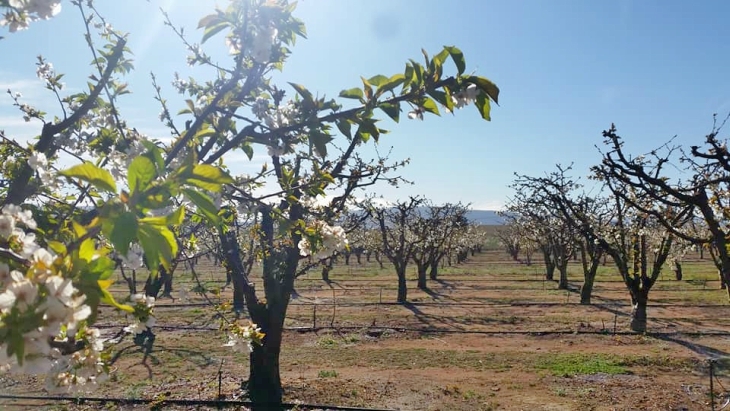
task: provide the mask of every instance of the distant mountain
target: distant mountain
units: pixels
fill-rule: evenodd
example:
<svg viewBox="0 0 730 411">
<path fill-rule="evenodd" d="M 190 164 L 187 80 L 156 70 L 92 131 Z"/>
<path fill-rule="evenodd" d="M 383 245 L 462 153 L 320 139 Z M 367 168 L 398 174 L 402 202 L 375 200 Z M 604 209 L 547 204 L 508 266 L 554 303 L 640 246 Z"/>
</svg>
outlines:
<svg viewBox="0 0 730 411">
<path fill-rule="evenodd" d="M 496 211 L 488 210 L 470 210 L 465 216 L 472 222 L 483 225 L 503 225 L 505 222 L 504 218 L 498 215 Z"/>
</svg>

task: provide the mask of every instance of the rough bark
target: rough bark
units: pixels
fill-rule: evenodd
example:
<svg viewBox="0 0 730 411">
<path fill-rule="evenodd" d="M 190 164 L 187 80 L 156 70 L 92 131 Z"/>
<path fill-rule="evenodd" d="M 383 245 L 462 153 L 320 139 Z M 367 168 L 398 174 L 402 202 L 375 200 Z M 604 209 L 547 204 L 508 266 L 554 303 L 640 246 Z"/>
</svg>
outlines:
<svg viewBox="0 0 730 411">
<path fill-rule="evenodd" d="M 632 331 L 645 334 L 647 326 L 647 314 L 648 290 L 636 290 L 632 292 L 632 306 L 630 327 Z"/>
<path fill-rule="evenodd" d="M 417 263 L 416 266 L 417 266 L 418 280 L 418 285 L 417 283 L 418 288 L 422 290 L 426 290 L 428 288 L 427 285 L 427 267 L 428 267 L 426 263 Z"/>
<path fill-rule="evenodd" d="M 407 300 L 407 290 L 406 275 L 405 268 L 397 269 L 398 282 L 397 303 L 405 303 Z"/>
<path fill-rule="evenodd" d="M 558 289 L 567 289 L 568 287 L 567 268 L 567 264 L 561 264 L 559 268 L 558 266 L 559 276 Z"/>
<path fill-rule="evenodd" d="M 583 305 L 591 305 L 591 299 L 595 278 L 595 271 L 592 275 L 587 275 L 584 277 L 584 281 L 581 287 L 580 294 L 580 303 Z"/>
<path fill-rule="evenodd" d="M 439 260 L 435 260 L 430 262 L 430 269 L 429 276 L 431 280 L 436 281 L 438 278 L 438 272 Z"/>
</svg>

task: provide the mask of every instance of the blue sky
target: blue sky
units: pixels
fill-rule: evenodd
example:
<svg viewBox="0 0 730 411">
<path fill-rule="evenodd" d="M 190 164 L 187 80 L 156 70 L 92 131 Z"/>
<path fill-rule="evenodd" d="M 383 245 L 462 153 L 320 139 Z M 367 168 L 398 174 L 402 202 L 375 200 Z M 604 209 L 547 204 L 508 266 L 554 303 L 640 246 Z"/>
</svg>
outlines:
<svg viewBox="0 0 730 411">
<path fill-rule="evenodd" d="M 471 201 L 473 208 L 494 209 L 508 200 L 513 173 L 536 175 L 552 170 L 555 164 L 575 162 L 576 174 L 582 175 L 600 159 L 594 146 L 601 143 L 601 132 L 615 122 L 630 151 L 639 155 L 677 135 L 676 143 L 701 144 L 712 123 L 712 114 L 730 112 L 730 83 L 726 77 L 730 49 L 729 1 L 713 0 L 694 2 L 676 0 L 608 1 L 570 0 L 454 0 L 301 0 L 295 14 L 307 24 L 308 39 L 298 42 L 280 80 L 304 84 L 311 90 L 334 97 L 340 90 L 360 85 L 359 76 L 401 73 L 407 58 L 421 59 L 421 47 L 433 54 L 444 45 L 456 45 L 465 52 L 467 69 L 492 80 L 501 88 L 500 107 L 493 107 L 491 122 L 482 121 L 473 106 L 441 118 L 427 117 L 425 122 L 402 120 L 400 124 L 384 121 L 384 127 L 393 131 L 381 139 L 381 151 L 393 146 L 392 159 L 411 158 L 411 163 L 402 173 L 416 184 L 399 188 L 381 187 L 377 192 L 392 200 L 419 193 L 437 202 Z M 148 72 L 154 71 L 172 101 L 176 96 L 169 85 L 173 72 L 187 73 L 184 48 L 163 24 L 159 7 L 165 8 L 179 25 L 184 25 L 191 41 L 199 39 L 195 23 L 216 3 L 200 0 L 130 0 L 122 2 L 96 2 L 116 28 L 130 32 L 137 70 L 128 78 L 134 94 L 125 98 L 122 111 L 131 124 L 157 138 L 168 134 L 157 120 L 159 109 L 153 99 Z M 59 72 L 68 73 L 66 82 L 70 89 L 83 87 L 91 59 L 83 41 L 79 13 L 65 0 L 63 12 L 53 20 L 34 23 L 30 30 L 6 36 L 0 43 L 0 51 L 6 57 L 0 67 L 0 88 L 23 92 L 31 102 L 54 112 L 51 96 L 44 93 L 35 77 L 35 56 L 42 52 Z M 21 139 L 31 136 L 40 128 L 23 124 L 5 96 L 0 97 L 0 127 Z M 243 171 L 255 167 L 236 156 L 229 165 Z"/>
</svg>

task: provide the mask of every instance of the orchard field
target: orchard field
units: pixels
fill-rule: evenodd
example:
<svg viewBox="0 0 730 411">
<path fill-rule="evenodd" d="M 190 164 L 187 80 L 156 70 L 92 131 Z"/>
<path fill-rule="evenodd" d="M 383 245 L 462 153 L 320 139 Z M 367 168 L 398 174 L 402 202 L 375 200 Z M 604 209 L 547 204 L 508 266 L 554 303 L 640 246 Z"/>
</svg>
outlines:
<svg viewBox="0 0 730 411">
<path fill-rule="evenodd" d="M 420 410 L 710 410 L 709 358 L 716 359 L 714 385 L 717 408 L 723 404 L 723 384 L 730 388 L 730 363 L 725 359 L 730 348 L 730 310 L 710 260 L 691 254 L 684 262 L 684 279 L 678 282 L 667 268 L 650 293 L 648 332 L 643 336 L 629 331 L 629 295 L 610 261 L 599 269 L 591 306 L 579 305 L 578 293 L 582 278 L 578 261 L 570 262 L 570 290 L 557 290 L 555 282 L 544 280 L 542 265 L 513 262 L 504 251 L 491 249 L 472 255 L 466 263 L 442 269 L 438 281 L 429 281 L 428 291 L 417 290 L 414 269 L 409 268 L 408 304 L 396 304 L 396 280 L 391 266 L 351 259 L 349 266 L 337 261 L 326 284 L 315 269 L 299 280 L 288 312 L 281 361 L 285 402 L 385 409 Z M 214 306 L 231 300 L 230 288 L 219 291 L 225 280 L 222 269 L 203 259 L 196 267 L 197 280 L 187 268 L 177 270 L 172 298 L 161 298 L 155 308 L 157 323 L 153 348 L 147 354 L 120 330 L 127 321 L 103 307 L 98 323 L 106 338 L 124 336 L 116 347 L 113 378 L 96 392 L 96 397 L 214 400 L 220 395 L 228 400 L 241 398 L 241 383 L 248 375 L 248 352 L 233 352 L 225 346 Z M 43 395 L 40 382 L 11 375 L 1 377 L 0 386 L 4 394 Z M 59 402 L 2 399 L 0 406 L 10 410 L 42 405 L 48 409 L 98 409 L 99 403 L 73 404 Z M 147 409 L 149 405 L 106 404 L 106 409 Z M 121 299 L 127 290 L 119 280 L 113 289 Z M 196 405 L 186 409 L 205 409 Z"/>
</svg>

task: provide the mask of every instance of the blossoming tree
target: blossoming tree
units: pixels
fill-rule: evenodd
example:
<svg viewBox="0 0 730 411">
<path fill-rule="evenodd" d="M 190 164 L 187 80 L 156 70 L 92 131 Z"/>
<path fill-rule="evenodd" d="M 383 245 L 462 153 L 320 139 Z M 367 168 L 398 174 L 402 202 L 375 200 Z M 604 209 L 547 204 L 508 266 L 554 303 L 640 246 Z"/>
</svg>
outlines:
<svg viewBox="0 0 730 411">
<path fill-rule="evenodd" d="M 200 20 L 201 44 L 222 37 L 231 54 L 228 67 L 215 63 L 200 44 L 192 43 L 168 18 L 167 23 L 189 50 L 188 65 L 215 68 L 216 77 L 206 81 L 175 75 L 173 85 L 188 107 L 174 116 L 154 77 L 162 120 L 170 129 L 174 141 L 166 145 L 142 135 L 123 120 L 116 101 L 129 91 L 119 77 L 132 69 L 126 35 L 115 31 L 90 2 L 71 1 L 81 14 L 93 60 L 92 85 L 84 92 L 64 96 L 62 79 L 42 57 L 38 61 L 38 75 L 61 104 L 62 117 L 52 121 L 15 95 L 16 105 L 24 117 L 44 123 L 36 144 L 27 147 L 2 134 L 14 161 L 2 165 L 2 178 L 11 183 L 1 192 L 0 247 L 2 291 L 0 295 L 0 368 L 41 372 L 51 370 L 51 385 L 70 386 L 82 382 L 96 382 L 105 369 L 97 332 L 93 328 L 98 304 L 110 304 L 135 316 L 130 332 L 146 332 L 154 322 L 151 297 L 133 296 L 128 304 L 117 302 L 108 291 L 114 266 L 111 253 L 121 256 L 128 265 L 154 273 L 170 269 L 181 248 L 181 228 L 188 212 L 216 232 L 235 291 L 243 295 L 248 315 L 257 326 L 231 323 L 228 347 L 250 349 L 249 395 L 259 409 L 277 409 L 282 400 L 279 362 L 284 320 L 296 277 L 347 245 L 344 229 L 336 225 L 355 193 L 380 181 L 396 182 L 399 177 L 390 175 L 407 162 L 363 158 L 359 153 L 365 144 L 378 143 L 386 131 L 378 126 L 378 112 L 398 122 L 404 108 L 412 120 L 473 104 L 484 119 L 489 120 L 491 103 L 497 101 L 499 89 L 485 77 L 465 74 L 465 59 L 459 48 L 448 46 L 421 62 L 410 60 L 402 73 L 362 78 L 362 86 L 343 90 L 338 97 L 352 102 L 347 109 L 337 100 L 316 96 L 302 85 L 290 83 L 283 89 L 273 84 L 271 72 L 282 68 L 296 39 L 305 35 L 304 23 L 292 16 L 294 5 L 285 0 L 235 0 Z M 2 22 L 13 31 L 27 28 L 30 21 L 50 17 L 60 10 L 59 1 L 0 0 L 7 11 Z M 227 153 L 243 152 L 250 158 L 260 148 L 269 154 L 259 174 L 231 177 L 224 166 Z M 247 216 L 256 222 L 249 237 L 256 247 L 243 248 L 231 223 Z M 263 266 L 263 290 L 255 290 L 242 259 L 254 256 Z M 327 195 L 326 205 L 313 207 L 310 202 Z M 444 75 L 447 60 L 454 62 L 454 74 Z M 74 165 L 62 168 L 59 157 L 70 157 Z M 186 127 L 177 127 L 180 116 L 186 121 Z M 73 192 L 74 201 L 59 194 Z"/>
</svg>

